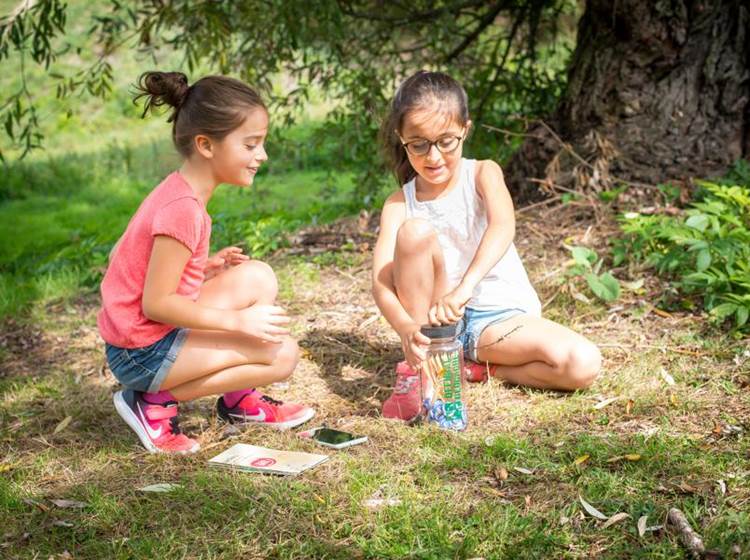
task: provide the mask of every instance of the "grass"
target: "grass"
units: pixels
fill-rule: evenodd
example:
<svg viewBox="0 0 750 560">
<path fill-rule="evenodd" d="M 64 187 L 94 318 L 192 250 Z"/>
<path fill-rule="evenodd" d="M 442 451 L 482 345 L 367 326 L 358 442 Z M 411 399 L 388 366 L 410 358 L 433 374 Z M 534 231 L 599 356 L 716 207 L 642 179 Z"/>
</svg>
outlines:
<svg viewBox="0 0 750 560">
<path fill-rule="evenodd" d="M 277 397 L 315 403 L 319 421 L 369 436 L 370 443 L 339 452 L 322 450 L 292 434 L 250 429 L 238 434 L 226 431 L 215 419 L 210 398 L 184 405 L 184 427 L 200 439 L 204 450 L 194 457 L 151 456 L 143 452 L 110 405 L 115 383 L 106 369 L 94 325 L 96 298 L 84 296 L 39 307 L 34 321 L 7 323 L 1 334 L 3 367 L 0 379 L 0 508 L 5 525 L 0 532 L 0 550 L 9 558 L 122 558 L 180 557 L 189 558 L 685 558 L 685 552 L 673 530 L 664 526 L 639 537 L 635 522 L 646 514 L 649 526 L 663 525 L 669 507 L 681 508 L 708 546 L 736 559 L 750 552 L 750 487 L 747 390 L 750 361 L 745 345 L 706 330 L 700 316 L 654 314 L 648 295 L 631 295 L 609 307 L 576 301 L 554 275 L 540 281 L 568 259 L 558 241 L 583 237 L 590 223 L 574 206 L 557 208 L 552 215 L 524 214 L 519 223 L 519 248 L 547 306 L 545 313 L 572 326 L 602 345 L 606 371 L 591 390 L 568 395 L 510 387 L 496 381 L 469 387 L 470 429 L 463 434 L 444 433 L 429 426 L 403 427 L 379 418 L 379 408 L 389 392 L 393 365 L 399 358 L 398 342 L 377 314 L 369 295 L 369 253 L 355 237 L 352 250 L 314 255 L 277 254 L 271 261 L 280 279 L 282 304 L 289 308 L 304 357 L 288 389 L 272 392 Z M 211 471 L 205 460 L 239 441 L 274 447 L 331 453 L 330 461 L 296 479 Z M 607 528 L 582 510 L 581 497 L 608 516 L 624 511 L 629 517 Z M 137 489 L 161 481 L 181 485 L 169 494 L 150 494 Z M 393 498 L 394 505 L 372 508 L 364 504 L 371 497 Z M 80 501 L 82 507 L 57 507 L 53 499 Z M 593 406 L 612 396 L 619 399 L 599 409 Z M 534 222 L 548 225 L 544 232 L 535 233 Z M 675 378 L 672 386 L 661 373 L 662 368 Z"/>
<path fill-rule="evenodd" d="M 109 252 L 144 197 L 161 179 L 180 164 L 167 142 L 148 142 L 139 146 L 113 144 L 100 151 L 53 156 L 14 163 L 0 182 L 0 238 L 14 241 L 0 245 L 0 318 L 28 312 L 30 308 L 96 290 Z M 286 235 L 303 224 L 326 222 L 359 209 L 351 194 L 355 172 L 342 167 L 332 174 L 321 162 L 301 159 L 295 148 L 306 145 L 315 128 L 311 123 L 302 123 L 290 131 L 288 137 L 279 131 L 271 144 L 279 147 L 271 150 L 271 160 L 251 189 L 240 189 L 229 186 L 219 188 L 208 206 L 214 221 L 212 240 L 214 250 L 232 244 L 242 244 L 248 253 L 260 258 L 284 245 Z M 331 156 L 324 151 L 321 161 Z"/>
<path fill-rule="evenodd" d="M 115 95 L 106 104 L 85 95 L 59 102 L 42 73 L 31 74 L 29 84 L 44 106 L 46 151 L 3 168 L 0 188 L 0 368 L 0 558 L 13 558 L 634 558 L 680 559 L 686 553 L 673 529 L 662 526 L 669 507 L 681 508 L 708 546 L 733 559 L 750 555 L 750 446 L 748 439 L 750 356 L 746 340 L 733 340 L 707 328 L 704 316 L 660 311 L 653 306 L 663 286 L 654 278 L 610 305 L 576 299 L 584 284 L 562 277 L 568 255 L 561 244 L 604 247 L 615 226 L 576 203 L 519 214 L 516 243 L 550 317 L 597 341 L 604 353 L 604 374 L 589 391 L 564 395 L 503 385 L 497 381 L 469 387 L 470 427 L 464 434 L 445 433 L 428 426 L 400 427 L 380 418 L 380 409 L 391 388 L 393 366 L 400 357 L 398 342 L 369 297 L 369 265 L 374 223 L 364 232 L 350 222 L 328 222 L 361 209 L 352 197 L 357 169 L 347 168 L 345 152 L 307 120 L 288 130 L 271 129 L 270 160 L 251 191 L 221 187 L 211 203 L 214 248 L 240 242 L 252 255 L 270 258 L 280 280 L 280 302 L 289 310 L 304 355 L 288 389 L 271 391 L 273 396 L 315 404 L 318 422 L 368 435 L 369 444 L 339 451 L 318 448 L 292 434 L 259 430 L 229 431 L 215 419 L 211 398 L 183 405 L 183 427 L 202 442 L 203 451 L 192 457 L 148 456 L 113 410 L 111 396 L 117 385 L 107 370 L 95 324 L 97 284 L 109 250 L 144 196 L 177 163 L 168 142 L 169 130 L 163 119 L 137 120 L 126 87 L 142 71 L 155 65 L 125 56 L 116 62 Z M 210 470 L 206 460 L 236 442 L 332 454 L 330 461 L 294 480 Z M 283 250 L 285 235 L 300 228 L 314 242 L 310 251 Z M 609 516 L 623 511 L 628 517 L 607 528 L 583 510 L 580 497 Z M 495 153 L 495 133 L 477 129 L 473 147 Z M 0 82 L 9 92 L 18 85 L 17 60 L 11 60 Z M 145 493 L 138 489 L 162 481 L 181 485 L 168 494 Z M 181 68 L 168 53 L 157 53 L 157 67 Z M 644 514 L 654 529 L 639 537 L 636 523 Z M 99 6 L 74 1 L 72 18 Z M 368 507 L 370 498 L 392 498 L 393 505 Z M 90 64 L 91 53 L 84 51 L 80 60 L 64 60 L 60 64 Z"/>
</svg>

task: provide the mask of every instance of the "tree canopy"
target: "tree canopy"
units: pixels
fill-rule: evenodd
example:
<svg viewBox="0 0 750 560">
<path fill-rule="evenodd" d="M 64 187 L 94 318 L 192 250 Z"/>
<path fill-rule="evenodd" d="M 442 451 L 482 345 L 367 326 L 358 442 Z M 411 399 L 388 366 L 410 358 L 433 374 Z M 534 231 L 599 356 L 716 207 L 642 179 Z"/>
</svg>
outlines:
<svg viewBox="0 0 750 560">
<path fill-rule="evenodd" d="M 26 0 L 0 22 L 0 61 L 12 56 L 49 69 L 49 79 L 61 97 L 83 90 L 106 96 L 116 70 L 112 57 L 121 49 L 139 49 L 145 60 L 166 48 L 182 53 L 187 71 L 205 68 L 240 76 L 265 91 L 276 114 L 289 122 L 299 107 L 308 102 L 313 88 L 337 103 L 327 118 L 328 129 L 346 148 L 346 158 L 360 164 L 366 189 L 384 176 L 371 149 L 383 111 L 399 80 L 419 68 L 447 71 L 462 83 L 469 94 L 472 117 L 480 134 L 482 124 L 501 125 L 510 135 L 531 132 L 515 161 L 515 184 L 527 177 L 548 175 L 566 161 L 565 153 L 587 152 L 584 172 L 571 162 L 566 177 L 584 177 L 570 184 L 574 188 L 593 184 L 592 175 L 651 181 L 693 174 L 722 172 L 734 157 L 747 157 L 749 139 L 741 137 L 750 120 L 750 15 L 741 0 L 681 1 L 669 4 L 634 0 L 613 3 L 601 0 L 463 0 L 384 2 L 376 0 L 264 1 L 118 0 L 91 7 L 87 48 L 98 53 L 95 63 L 71 73 L 56 71 L 55 62 L 82 49 L 68 41 L 68 6 L 61 0 Z M 23 79 L 18 90 L 4 92 L 0 113 L 5 131 L 24 153 L 42 143 L 34 94 Z M 496 157 L 491 147 L 477 141 L 476 155 Z M 274 89 L 274 80 L 281 75 L 287 77 L 285 90 Z M 620 154 L 624 163 L 609 170 L 609 160 Z M 539 116 L 548 118 L 543 127 L 529 123 Z M 553 180 L 564 182 L 564 174 L 553 174 Z"/>
<path fill-rule="evenodd" d="M 189 0 L 115 2 L 97 8 L 91 13 L 89 46 L 99 54 L 94 64 L 71 75 L 55 72 L 55 61 L 73 52 L 65 32 L 71 24 L 62 0 L 23 1 L 0 23 L 0 60 L 19 54 L 30 62 L 51 69 L 50 78 L 61 97 L 83 89 L 105 96 L 115 71 L 110 57 L 123 48 L 137 48 L 145 55 L 167 47 L 183 53 L 187 70 L 208 66 L 220 72 L 236 74 L 265 90 L 275 108 L 290 119 L 294 109 L 308 100 L 311 87 L 320 88 L 328 98 L 342 101 L 330 116 L 331 123 L 346 121 L 351 134 L 372 135 L 388 98 L 401 78 L 420 67 L 450 71 L 467 88 L 472 104 L 472 116 L 476 122 L 492 121 L 500 113 L 540 114 L 551 109 L 560 93 L 563 64 L 570 46 L 555 43 L 561 24 L 571 26 L 575 20 L 576 2 L 569 0 L 502 0 L 494 2 L 471 0 L 388 2 L 323 0 L 319 2 L 288 1 L 282 0 L 235 2 L 224 1 L 194 2 Z M 33 93 L 23 84 L 17 91 L 5 92 L 1 116 L 7 134 L 27 151 L 41 142 Z M 272 80 L 282 72 L 292 77 L 295 85 L 282 92 L 273 90 Z M 558 62 L 557 73 L 538 63 L 540 52 Z"/>
</svg>

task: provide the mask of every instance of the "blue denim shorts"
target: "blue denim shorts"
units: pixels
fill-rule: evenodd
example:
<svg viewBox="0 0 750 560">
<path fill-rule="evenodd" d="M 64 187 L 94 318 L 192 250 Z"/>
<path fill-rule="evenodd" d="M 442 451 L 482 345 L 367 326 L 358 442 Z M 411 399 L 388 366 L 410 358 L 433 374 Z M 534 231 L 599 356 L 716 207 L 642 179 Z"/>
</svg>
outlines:
<svg viewBox="0 0 750 560">
<path fill-rule="evenodd" d="M 182 328 L 178 328 L 169 332 L 166 336 L 149 346 L 131 349 L 117 347 L 106 343 L 105 348 L 106 356 L 109 367 L 118 381 L 127 388 L 142 392 L 154 393 L 158 392 L 184 344 L 189 330 Z"/>
<path fill-rule="evenodd" d="M 464 312 L 462 329 L 459 338 L 463 345 L 464 357 L 473 361 L 478 361 L 477 356 L 477 348 L 480 337 L 485 329 L 492 325 L 502 322 L 518 315 L 527 313 L 522 309 L 516 308 L 482 309 L 482 310 L 466 307 Z"/>
</svg>

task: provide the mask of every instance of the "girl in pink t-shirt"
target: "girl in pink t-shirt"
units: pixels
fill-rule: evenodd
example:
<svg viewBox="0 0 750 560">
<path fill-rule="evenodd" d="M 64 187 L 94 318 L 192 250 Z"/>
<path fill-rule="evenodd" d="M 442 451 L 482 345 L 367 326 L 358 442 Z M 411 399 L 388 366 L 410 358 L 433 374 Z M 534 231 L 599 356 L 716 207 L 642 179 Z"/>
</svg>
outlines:
<svg viewBox="0 0 750 560">
<path fill-rule="evenodd" d="M 315 411 L 303 405 L 281 402 L 262 394 L 254 388 L 289 378 L 299 360 L 299 348 L 288 332 L 289 316 L 275 303 L 278 287 L 276 277 L 268 264 L 247 258 L 239 247 L 228 247 L 208 256 L 211 222 L 205 208 L 216 187 L 222 183 L 250 187 L 261 164 L 268 158 L 263 145 L 268 131 L 268 112 L 256 91 L 238 80 L 221 76 L 207 76 L 189 86 L 183 73 L 146 72 L 139 79 L 137 99 L 145 98 L 144 116 L 152 107 L 171 106 L 172 137 L 184 162 L 146 197 L 113 250 L 101 287 L 102 303 L 97 325 L 105 342 L 108 366 L 125 388 L 114 395 L 115 408 L 150 452 L 197 452 L 199 444 L 178 431 L 178 402 L 220 393 L 217 405 L 219 417 L 230 422 L 267 424 L 286 429 L 310 420 Z"/>
</svg>

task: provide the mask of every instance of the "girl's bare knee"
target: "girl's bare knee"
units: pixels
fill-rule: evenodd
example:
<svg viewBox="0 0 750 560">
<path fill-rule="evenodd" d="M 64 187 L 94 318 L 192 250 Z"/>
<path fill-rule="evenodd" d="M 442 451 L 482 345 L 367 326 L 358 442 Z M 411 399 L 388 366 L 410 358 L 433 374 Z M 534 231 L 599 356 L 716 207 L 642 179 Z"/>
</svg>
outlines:
<svg viewBox="0 0 750 560">
<path fill-rule="evenodd" d="M 278 380 L 283 380 L 288 378 L 294 371 L 299 361 L 300 355 L 299 347 L 296 341 L 290 338 L 286 338 L 277 352 L 271 365 Z"/>
<path fill-rule="evenodd" d="M 401 250 L 423 250 L 426 244 L 430 243 L 435 239 L 436 233 L 433 227 L 427 220 L 419 218 L 411 218 L 404 221 L 397 231 L 397 247 Z"/>
<path fill-rule="evenodd" d="M 574 344 L 569 350 L 567 359 L 564 368 L 564 375 L 568 388 L 573 390 L 578 389 L 584 389 L 590 387 L 598 376 L 601 370 L 602 360 L 601 354 L 597 346 L 587 340 L 583 340 Z"/>
<path fill-rule="evenodd" d="M 263 299 L 267 301 L 274 301 L 278 292 L 278 282 L 275 274 L 270 266 L 262 261 L 255 260 L 251 260 L 240 264 L 235 267 L 238 278 L 238 284 L 237 288 L 252 295 L 258 297 L 255 299 Z"/>
</svg>

